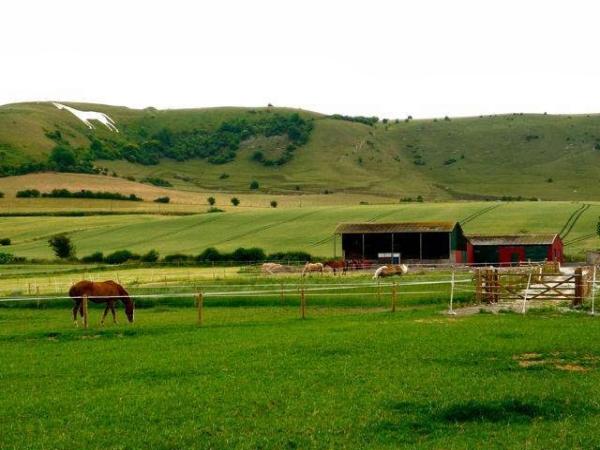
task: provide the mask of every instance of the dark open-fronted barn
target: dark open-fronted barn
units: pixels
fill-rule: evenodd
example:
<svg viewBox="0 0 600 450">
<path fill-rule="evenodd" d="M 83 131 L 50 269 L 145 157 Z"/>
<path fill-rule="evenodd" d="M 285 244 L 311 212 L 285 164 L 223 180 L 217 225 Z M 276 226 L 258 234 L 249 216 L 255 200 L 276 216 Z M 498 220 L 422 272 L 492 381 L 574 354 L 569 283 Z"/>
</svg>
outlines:
<svg viewBox="0 0 600 450">
<path fill-rule="evenodd" d="M 467 246 L 467 261 L 472 264 L 488 263 L 489 264 L 508 264 L 526 261 L 563 261 L 563 244 L 561 239 L 558 234 L 523 234 L 521 235 L 499 236 L 491 236 L 469 235 Z"/>
<path fill-rule="evenodd" d="M 343 223 L 338 226 L 335 233 L 341 236 L 342 250 L 342 255 L 345 260 L 366 260 L 384 262 L 430 262 L 434 263 L 461 262 L 466 262 L 466 239 L 460 225 L 455 222 L 404 222 L 402 223 Z"/>
</svg>

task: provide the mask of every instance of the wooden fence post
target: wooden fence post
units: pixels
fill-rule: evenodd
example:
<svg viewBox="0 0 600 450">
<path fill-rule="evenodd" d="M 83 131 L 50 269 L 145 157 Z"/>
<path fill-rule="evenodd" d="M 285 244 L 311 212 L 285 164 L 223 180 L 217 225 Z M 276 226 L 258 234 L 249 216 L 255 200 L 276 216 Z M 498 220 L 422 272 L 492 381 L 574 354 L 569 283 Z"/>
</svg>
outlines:
<svg viewBox="0 0 600 450">
<path fill-rule="evenodd" d="M 481 269 L 477 268 L 476 270 L 475 268 L 475 283 L 476 281 L 475 291 L 476 299 L 477 303 L 481 303 L 482 299 L 482 281 L 483 283 Z"/>
<path fill-rule="evenodd" d="M 203 297 L 203 293 L 199 292 L 196 297 L 197 317 L 197 322 L 198 326 L 202 326 L 203 322 L 203 302 L 204 304 Z"/>
<path fill-rule="evenodd" d="M 584 288 L 582 280 L 582 268 L 578 267 L 575 271 L 575 287 L 574 298 L 571 306 L 580 306 L 583 301 L 583 288 Z"/>
<path fill-rule="evenodd" d="M 305 293 L 304 286 L 301 287 L 300 296 L 301 315 L 301 319 L 305 319 L 306 301 L 305 297 Z"/>
<path fill-rule="evenodd" d="M 84 329 L 87 329 L 88 327 L 88 296 L 84 296 L 82 299 L 83 305 L 82 303 L 83 309 L 83 317 Z"/>
<path fill-rule="evenodd" d="M 392 295 L 391 312 L 394 313 L 395 313 L 396 309 L 397 291 L 397 284 L 395 281 L 392 286 Z"/>
</svg>

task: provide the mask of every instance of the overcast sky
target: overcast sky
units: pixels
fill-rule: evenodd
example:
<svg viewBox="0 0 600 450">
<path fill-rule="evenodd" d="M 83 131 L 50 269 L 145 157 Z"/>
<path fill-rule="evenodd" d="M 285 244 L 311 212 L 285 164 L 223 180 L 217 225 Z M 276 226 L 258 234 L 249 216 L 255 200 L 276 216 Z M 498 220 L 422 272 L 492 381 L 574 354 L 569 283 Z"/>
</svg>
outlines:
<svg viewBox="0 0 600 450">
<path fill-rule="evenodd" d="M 415 117 L 458 116 L 508 112 L 586 113 L 600 111 L 600 6 L 591 1 L 535 1 L 531 0 L 443 1 L 422 0 L 402 1 L 311 1 L 212 0 L 208 1 L 47 0 L 4 1 L 0 6 L 0 104 L 23 101 L 43 100 L 82 101 L 142 107 L 174 108 L 232 105 L 251 106 L 267 105 L 290 106 L 325 112 L 397 118 L 410 114 Z"/>
</svg>

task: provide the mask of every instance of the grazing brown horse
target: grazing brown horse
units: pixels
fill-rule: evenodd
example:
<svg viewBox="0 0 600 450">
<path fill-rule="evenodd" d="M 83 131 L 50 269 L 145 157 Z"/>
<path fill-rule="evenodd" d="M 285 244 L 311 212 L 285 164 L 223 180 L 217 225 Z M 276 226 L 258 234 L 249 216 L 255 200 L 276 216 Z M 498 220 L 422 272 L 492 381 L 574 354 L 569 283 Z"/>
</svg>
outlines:
<svg viewBox="0 0 600 450">
<path fill-rule="evenodd" d="M 346 262 L 342 259 L 332 259 L 332 260 L 325 261 L 324 266 L 332 269 L 335 276 L 337 273 L 337 271 L 341 271 L 343 275 L 346 275 L 348 266 Z"/>
<path fill-rule="evenodd" d="M 302 277 L 304 277 L 307 273 L 316 272 L 320 272 L 322 276 L 324 266 L 323 264 L 319 262 L 317 263 L 313 263 L 307 262 L 304 267 L 302 273 Z"/>
<path fill-rule="evenodd" d="M 125 312 L 129 322 L 133 324 L 134 318 L 134 303 L 125 289 L 119 284 L 113 281 L 95 282 L 85 280 L 77 283 L 70 288 L 68 295 L 74 299 L 73 315 L 73 319 L 76 325 L 78 324 L 77 319 L 77 310 L 83 318 L 83 297 L 88 297 L 89 300 L 95 303 L 107 303 L 102 318 L 101 323 L 102 325 L 110 308 L 112 314 L 114 323 L 117 323 L 116 318 L 115 303 L 120 300 L 125 306 Z"/>
</svg>

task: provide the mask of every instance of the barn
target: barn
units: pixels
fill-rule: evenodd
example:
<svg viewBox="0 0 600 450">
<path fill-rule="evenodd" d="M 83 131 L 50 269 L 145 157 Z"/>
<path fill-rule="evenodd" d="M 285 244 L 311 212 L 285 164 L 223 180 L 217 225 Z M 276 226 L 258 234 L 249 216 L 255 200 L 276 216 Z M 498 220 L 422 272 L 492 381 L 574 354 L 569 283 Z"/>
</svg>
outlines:
<svg viewBox="0 0 600 450">
<path fill-rule="evenodd" d="M 563 244 L 559 234 L 521 234 L 519 235 L 485 236 L 481 235 L 468 235 L 467 240 L 467 263 L 472 264 L 508 264 L 526 261 L 556 261 L 563 262 Z"/>
<path fill-rule="evenodd" d="M 338 225 L 335 234 L 341 236 L 342 256 L 346 260 L 374 261 L 384 263 L 397 263 L 401 261 L 408 263 L 466 263 L 467 249 L 467 241 L 460 225 L 456 222 L 401 222 L 399 223 L 343 223 Z"/>
</svg>

